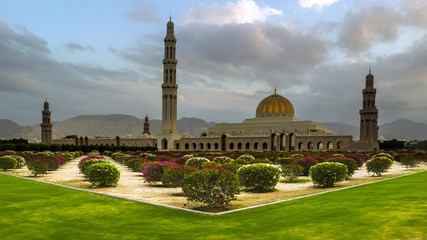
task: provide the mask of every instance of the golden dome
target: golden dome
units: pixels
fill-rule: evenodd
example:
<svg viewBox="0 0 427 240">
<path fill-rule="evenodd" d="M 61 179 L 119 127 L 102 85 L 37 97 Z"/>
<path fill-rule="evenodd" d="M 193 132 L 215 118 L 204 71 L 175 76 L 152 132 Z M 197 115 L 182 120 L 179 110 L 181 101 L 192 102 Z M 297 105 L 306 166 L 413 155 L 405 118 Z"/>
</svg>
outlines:
<svg viewBox="0 0 427 240">
<path fill-rule="evenodd" d="M 276 94 L 276 89 L 274 93 L 274 94 L 271 95 L 262 100 L 259 104 L 256 111 L 256 117 L 280 116 L 294 117 L 294 110 L 293 106 L 289 100 L 284 97 L 280 95 Z"/>
</svg>

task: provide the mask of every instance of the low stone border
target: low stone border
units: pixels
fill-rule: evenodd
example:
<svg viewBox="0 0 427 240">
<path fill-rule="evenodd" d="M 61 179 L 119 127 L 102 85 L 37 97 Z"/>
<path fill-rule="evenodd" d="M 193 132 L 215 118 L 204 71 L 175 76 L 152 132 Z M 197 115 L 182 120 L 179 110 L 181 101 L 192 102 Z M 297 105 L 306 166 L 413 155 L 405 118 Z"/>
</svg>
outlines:
<svg viewBox="0 0 427 240">
<path fill-rule="evenodd" d="M 74 187 L 49 182 L 45 181 L 23 177 L 0 172 L 0 174 L 4 175 L 23 179 L 38 182 L 57 186 L 74 190 L 86 192 L 115 198 L 134 202 L 162 207 L 172 209 L 190 212 L 203 215 L 216 216 L 236 212 L 256 208 L 275 204 L 309 197 L 323 194 L 336 191 L 357 187 L 365 185 L 379 182 L 389 180 L 423 172 L 427 170 L 422 171 L 414 172 L 394 177 L 379 180 L 360 184 L 321 192 L 297 197 L 263 204 L 225 211 L 217 213 L 212 213 L 206 212 L 190 209 L 183 208 L 167 205 L 149 202 L 133 199 L 122 197 L 112 195 L 93 191 Z"/>
</svg>

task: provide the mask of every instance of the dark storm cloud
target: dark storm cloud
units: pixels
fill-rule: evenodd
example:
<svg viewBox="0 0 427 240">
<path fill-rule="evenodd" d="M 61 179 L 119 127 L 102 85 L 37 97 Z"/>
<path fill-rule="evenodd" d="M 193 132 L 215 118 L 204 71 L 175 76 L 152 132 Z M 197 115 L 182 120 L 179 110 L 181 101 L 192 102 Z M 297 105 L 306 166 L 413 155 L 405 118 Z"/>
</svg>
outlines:
<svg viewBox="0 0 427 240">
<path fill-rule="evenodd" d="M 180 72 L 188 77 L 182 79 L 180 83 L 191 84 L 195 81 L 208 83 L 213 82 L 217 84 L 235 82 L 244 84 L 262 81 L 271 86 L 278 85 L 282 86 L 297 85 L 302 83 L 301 79 L 295 77 L 300 73 L 315 66 L 323 61 L 327 52 L 324 41 L 318 35 L 303 33 L 291 26 L 283 24 L 259 23 L 251 24 L 227 24 L 221 25 L 199 24 L 191 24 L 184 26 L 176 26 L 177 48 L 177 55 Z M 163 55 L 162 36 L 157 36 L 157 43 L 142 45 L 138 44 L 120 52 L 121 57 L 137 63 L 141 66 L 147 67 L 160 68 Z"/>
<path fill-rule="evenodd" d="M 39 112 L 25 108 L 29 107 L 28 101 L 42 101 L 46 97 L 54 101 L 51 106 L 58 106 L 56 114 L 72 116 L 85 113 L 114 112 L 114 110 L 108 110 L 114 106 L 118 109 L 127 109 L 119 99 L 127 99 L 135 84 L 141 81 L 141 77 L 134 71 L 130 69 L 108 69 L 95 65 L 66 63 L 55 60 L 50 54 L 47 42 L 27 31 L 22 31 L 23 27 L 16 28 L 17 32 L 0 21 L 0 101 L 8 104 L 0 106 L 1 118 L 10 118 L 14 120 L 32 121 L 36 122 L 39 118 Z M 16 109 L 12 114 L 9 109 Z M 60 111 L 71 111 L 66 114 Z"/>
<path fill-rule="evenodd" d="M 70 52 L 79 51 L 95 51 L 95 49 L 90 45 L 84 46 L 80 44 L 72 42 L 65 44 L 65 48 Z"/>
</svg>

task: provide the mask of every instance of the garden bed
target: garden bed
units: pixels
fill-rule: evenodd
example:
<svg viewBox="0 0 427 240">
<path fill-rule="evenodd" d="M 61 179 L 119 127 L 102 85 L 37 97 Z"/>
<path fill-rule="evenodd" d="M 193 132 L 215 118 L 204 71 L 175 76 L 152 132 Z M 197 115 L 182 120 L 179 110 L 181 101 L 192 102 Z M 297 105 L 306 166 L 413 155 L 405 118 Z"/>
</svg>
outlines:
<svg viewBox="0 0 427 240">
<path fill-rule="evenodd" d="M 91 183 L 85 180 L 83 174 L 80 173 L 77 165 L 82 156 L 69 162 L 56 171 L 50 172 L 45 175 L 33 177 L 31 173 L 27 168 L 4 171 L 4 173 L 70 186 L 121 197 L 142 201 L 190 209 L 206 211 L 212 211 L 199 203 L 188 202 L 186 198 L 182 193 L 181 188 L 169 188 L 159 185 L 145 183 L 141 173 L 135 172 L 123 165 L 108 158 L 108 161 L 114 162 L 121 170 L 121 177 L 117 187 L 92 188 Z M 414 169 L 408 169 L 395 162 L 389 170 L 381 177 L 373 177 L 367 173 L 365 166 L 357 170 L 350 180 L 340 183 L 334 188 L 322 188 L 314 187 L 312 182 L 298 183 L 277 183 L 275 192 L 261 193 L 256 193 L 243 191 L 238 196 L 236 201 L 232 201 L 227 210 L 235 209 L 273 202 L 336 189 L 384 179 L 427 169 L 427 165 L 423 163 L 418 167 Z"/>
</svg>

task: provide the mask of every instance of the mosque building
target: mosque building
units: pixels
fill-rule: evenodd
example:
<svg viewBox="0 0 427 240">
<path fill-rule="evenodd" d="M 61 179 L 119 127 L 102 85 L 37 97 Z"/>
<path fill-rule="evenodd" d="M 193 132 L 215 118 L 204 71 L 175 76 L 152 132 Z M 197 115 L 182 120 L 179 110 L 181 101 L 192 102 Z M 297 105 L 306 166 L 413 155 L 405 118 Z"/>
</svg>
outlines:
<svg viewBox="0 0 427 240">
<path fill-rule="evenodd" d="M 50 114 L 48 100 L 44 103 L 42 130 L 42 143 L 50 144 L 93 145 L 128 146 L 147 146 L 156 147 L 160 150 L 169 151 L 173 150 L 190 151 L 341 151 L 345 150 L 358 151 L 379 151 L 378 136 L 378 110 L 375 104 L 376 89 L 374 87 L 374 78 L 370 69 L 366 79 L 366 85 L 362 92 L 363 98 L 363 107 L 360 111 L 360 142 L 354 142 L 351 135 L 333 135 L 332 131 L 326 127 L 313 121 L 300 121 L 294 115 L 294 109 L 292 103 L 286 98 L 276 93 L 276 88 L 273 94 L 267 97 L 260 102 L 256 110 L 255 118 L 246 119 L 241 123 L 222 123 L 203 131 L 198 137 L 193 137 L 185 133 L 180 135 L 177 131 L 177 96 L 178 86 L 176 79 L 177 60 L 175 55 L 177 39 L 174 34 L 174 23 L 170 20 L 167 24 L 167 32 L 164 42 L 165 46 L 163 63 L 162 106 L 162 132 L 155 137 L 150 135 L 148 115 L 145 119 L 143 137 L 139 138 L 130 138 L 124 137 L 108 138 L 78 137 L 74 139 L 60 139 L 52 140 L 52 126 L 50 122 Z"/>
</svg>

